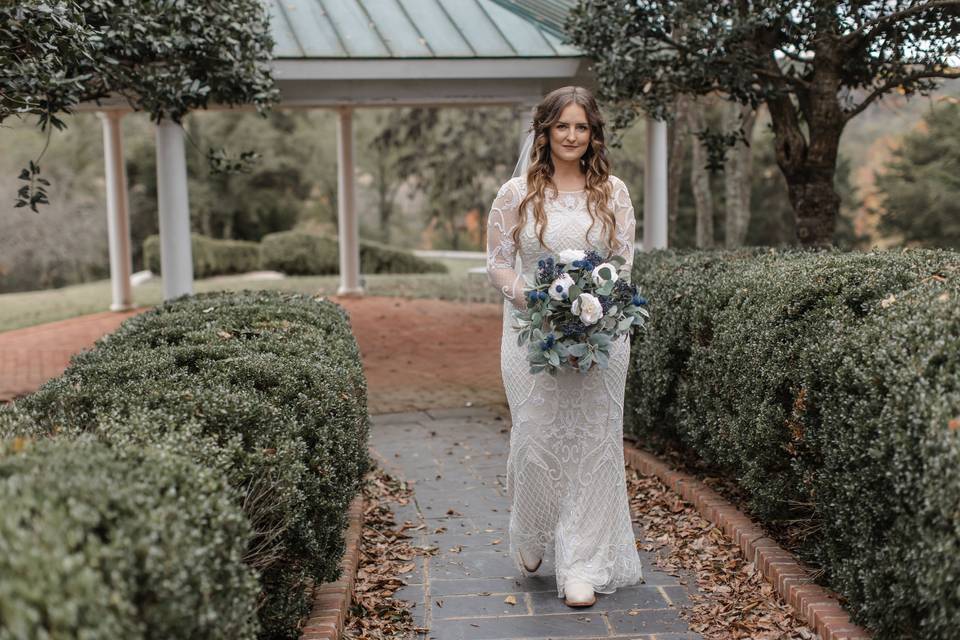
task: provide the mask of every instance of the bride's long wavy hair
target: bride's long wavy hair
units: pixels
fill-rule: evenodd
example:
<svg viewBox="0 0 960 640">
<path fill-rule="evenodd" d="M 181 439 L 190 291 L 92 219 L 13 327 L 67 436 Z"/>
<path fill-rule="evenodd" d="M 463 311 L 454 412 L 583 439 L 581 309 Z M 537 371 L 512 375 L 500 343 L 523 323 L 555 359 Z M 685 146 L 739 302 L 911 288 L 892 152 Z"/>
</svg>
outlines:
<svg viewBox="0 0 960 640">
<path fill-rule="evenodd" d="M 526 205 L 531 201 L 537 234 L 541 244 L 546 247 L 543 236 L 546 225 L 544 203 L 547 186 L 557 192 L 557 188 L 552 179 L 555 169 L 552 159 L 550 144 L 550 128 L 559 121 L 562 110 L 572 103 L 580 105 L 585 111 L 590 131 L 590 140 L 586 151 L 580 160 L 580 168 L 586 177 L 587 208 L 592 220 L 586 233 L 587 237 L 599 218 L 606 235 L 608 249 L 615 245 L 615 217 L 609 205 L 612 189 L 608 179 L 610 165 L 606 149 L 604 133 L 604 121 L 594 97 L 589 90 L 578 86 L 566 86 L 555 90 L 548 94 L 535 109 L 532 125 L 534 137 L 530 161 L 526 176 L 527 192 L 519 206 L 519 221 L 512 233 L 515 246 L 519 241 L 519 234 L 526 222 Z"/>
</svg>

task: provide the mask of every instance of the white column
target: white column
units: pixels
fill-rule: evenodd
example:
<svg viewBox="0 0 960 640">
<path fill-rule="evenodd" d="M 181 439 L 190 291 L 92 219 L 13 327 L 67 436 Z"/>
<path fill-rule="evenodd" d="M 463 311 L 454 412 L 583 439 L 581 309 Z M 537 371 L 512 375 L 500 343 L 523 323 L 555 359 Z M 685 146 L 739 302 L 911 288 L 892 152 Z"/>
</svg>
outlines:
<svg viewBox="0 0 960 640">
<path fill-rule="evenodd" d="M 338 112 L 337 138 L 338 142 L 338 233 L 340 282 L 337 295 L 362 295 L 364 291 L 360 284 L 359 266 L 360 264 L 357 216 L 355 206 L 352 115 L 352 107 L 339 107 Z"/>
<path fill-rule="evenodd" d="M 644 187 L 644 234 L 643 238 L 644 250 L 667 248 L 667 221 L 668 217 L 667 206 L 668 177 L 667 134 L 666 122 L 646 118 L 646 143 Z"/>
<path fill-rule="evenodd" d="M 114 311 L 124 311 L 133 308 L 132 292 L 130 279 L 132 270 L 128 204 L 128 188 L 125 169 L 121 121 L 124 114 L 117 109 L 98 113 L 102 123 L 104 147 L 108 226 L 108 237 L 112 298 L 110 309 Z"/>
<path fill-rule="evenodd" d="M 192 292 L 193 274 L 186 164 L 184 145 L 184 131 L 178 123 L 165 119 L 156 128 L 157 156 L 157 182 L 163 289 L 165 301 Z"/>
</svg>

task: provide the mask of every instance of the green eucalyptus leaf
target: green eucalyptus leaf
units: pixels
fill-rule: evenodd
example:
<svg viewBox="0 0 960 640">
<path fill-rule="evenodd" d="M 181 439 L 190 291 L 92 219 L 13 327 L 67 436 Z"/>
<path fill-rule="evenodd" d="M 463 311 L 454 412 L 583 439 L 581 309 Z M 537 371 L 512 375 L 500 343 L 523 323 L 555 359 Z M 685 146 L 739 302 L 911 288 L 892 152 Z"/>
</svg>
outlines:
<svg viewBox="0 0 960 640">
<path fill-rule="evenodd" d="M 602 369 L 606 369 L 609 363 L 609 358 L 608 354 L 601 351 L 597 351 L 594 357 L 598 366 Z"/>
<path fill-rule="evenodd" d="M 567 347 L 568 355 L 573 356 L 579 358 L 585 355 L 589 350 L 589 346 L 584 343 L 576 343 L 578 344 L 571 345 Z"/>
</svg>

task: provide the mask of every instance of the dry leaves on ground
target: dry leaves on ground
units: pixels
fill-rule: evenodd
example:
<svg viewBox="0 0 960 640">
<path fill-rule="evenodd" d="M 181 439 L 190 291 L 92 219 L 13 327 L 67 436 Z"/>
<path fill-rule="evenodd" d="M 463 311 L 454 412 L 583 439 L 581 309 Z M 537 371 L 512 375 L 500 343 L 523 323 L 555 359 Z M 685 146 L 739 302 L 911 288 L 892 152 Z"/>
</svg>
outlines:
<svg viewBox="0 0 960 640">
<path fill-rule="evenodd" d="M 399 576 L 415 569 L 414 557 L 418 555 L 435 555 L 437 547 L 416 547 L 409 542 L 424 525 L 414 526 L 407 524 L 396 526 L 394 515 L 388 506 L 390 502 L 406 505 L 412 498 L 414 492 L 404 483 L 377 467 L 366 476 L 363 487 L 364 501 L 363 527 L 360 542 L 358 569 L 351 605 L 345 625 L 344 637 L 376 640 L 412 638 L 429 630 L 415 625 L 410 609 L 415 603 L 393 599 L 393 593 L 406 584 Z"/>
<path fill-rule="evenodd" d="M 656 477 L 640 475 L 636 470 L 629 469 L 627 476 L 631 506 L 636 521 L 641 528 L 639 549 L 657 553 L 657 566 L 675 576 L 680 576 L 681 571 L 694 573 L 702 594 L 690 594 L 694 606 L 681 608 L 681 615 L 690 622 L 691 630 L 700 633 L 708 640 L 815 640 L 817 636 L 796 618 L 791 607 L 783 602 L 753 564 L 745 561 L 738 547 L 711 523 L 702 518 L 693 507 L 664 485 Z"/>
</svg>

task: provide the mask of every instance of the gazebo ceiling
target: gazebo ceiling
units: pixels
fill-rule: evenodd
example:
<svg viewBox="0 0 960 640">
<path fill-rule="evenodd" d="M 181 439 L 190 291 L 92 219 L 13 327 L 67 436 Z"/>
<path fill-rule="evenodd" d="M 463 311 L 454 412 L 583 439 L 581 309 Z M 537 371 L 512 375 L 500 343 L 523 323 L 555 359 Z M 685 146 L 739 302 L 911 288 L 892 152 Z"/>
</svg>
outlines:
<svg viewBox="0 0 960 640">
<path fill-rule="evenodd" d="M 269 0 L 271 26 L 276 43 L 273 66 L 284 106 L 373 106 L 471 104 L 504 104 L 536 101 L 551 89 L 568 84 L 593 84 L 586 72 L 586 59 L 578 49 L 563 42 L 561 25 L 571 0 Z"/>
<path fill-rule="evenodd" d="M 563 42 L 557 34 L 556 21 L 565 14 L 561 7 L 564 3 L 539 0 L 520 2 L 485 0 L 270 0 L 271 25 L 276 45 L 274 55 L 280 59 L 329 58 L 427 59 L 450 58 L 509 58 L 576 57 L 582 55 L 576 48 Z M 534 16 L 545 15 L 543 23 Z"/>
</svg>

